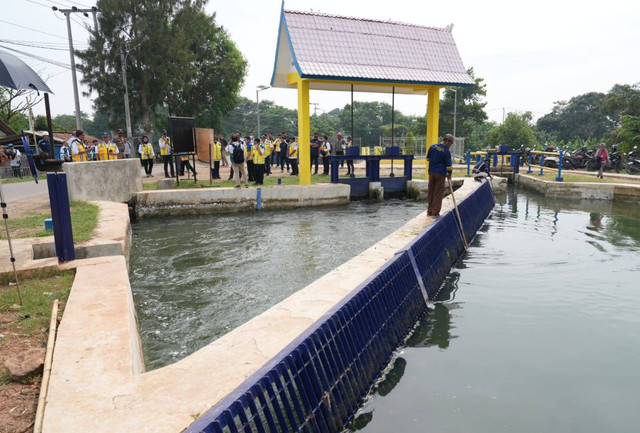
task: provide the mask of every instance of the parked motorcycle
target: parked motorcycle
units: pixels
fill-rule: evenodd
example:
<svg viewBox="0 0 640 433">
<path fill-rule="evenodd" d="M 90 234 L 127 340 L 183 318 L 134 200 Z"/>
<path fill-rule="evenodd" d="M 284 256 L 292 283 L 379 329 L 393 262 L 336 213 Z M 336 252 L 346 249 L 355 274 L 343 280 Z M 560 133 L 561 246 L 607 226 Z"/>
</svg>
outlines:
<svg viewBox="0 0 640 433">
<path fill-rule="evenodd" d="M 606 170 L 610 168 L 614 170 L 615 170 L 616 173 L 620 173 L 622 170 L 622 156 L 617 145 L 613 145 L 611 149 L 611 154 L 609 155 L 611 164 L 610 166 L 606 166 L 605 169 Z"/>
<path fill-rule="evenodd" d="M 629 174 L 635 174 L 640 172 L 640 152 L 638 152 L 637 147 L 634 147 L 634 150 L 633 150 L 627 154 L 626 172 Z"/>
<path fill-rule="evenodd" d="M 587 163 L 593 156 L 593 152 L 588 150 L 586 147 L 582 147 L 581 149 L 575 152 L 571 153 L 564 153 L 563 158 L 563 169 L 565 166 L 569 169 L 583 169 L 586 167 Z"/>
</svg>

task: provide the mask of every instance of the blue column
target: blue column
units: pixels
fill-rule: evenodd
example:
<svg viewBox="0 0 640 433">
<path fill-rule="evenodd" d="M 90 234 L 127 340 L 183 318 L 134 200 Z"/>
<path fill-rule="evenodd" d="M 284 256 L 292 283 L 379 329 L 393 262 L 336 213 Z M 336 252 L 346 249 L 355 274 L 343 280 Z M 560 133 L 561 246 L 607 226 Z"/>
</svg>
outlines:
<svg viewBox="0 0 640 433">
<path fill-rule="evenodd" d="M 330 173 L 331 183 L 338 183 L 339 171 L 339 163 L 338 159 L 332 156 L 330 158 L 330 162 L 331 166 Z"/>
<path fill-rule="evenodd" d="M 563 153 L 563 150 L 560 150 L 559 153 L 559 161 L 558 174 L 556 180 L 556 181 L 561 182 L 563 181 L 562 174 Z"/>
<path fill-rule="evenodd" d="M 471 156 L 471 152 L 472 151 L 468 150 L 466 155 L 467 169 L 467 177 L 471 176 L 470 175 L 470 168 Z"/>
<path fill-rule="evenodd" d="M 412 165 L 413 159 L 412 157 L 410 158 L 405 158 L 404 163 L 404 175 L 407 179 L 408 180 L 412 180 Z"/>
<path fill-rule="evenodd" d="M 66 177 L 66 173 L 47 173 L 47 180 L 54 233 L 54 239 L 56 254 L 60 262 L 65 262 L 75 260 L 75 255 L 68 193 Z"/>
<path fill-rule="evenodd" d="M 529 159 L 528 157 L 529 161 L 528 160 L 529 164 L 529 165 L 527 173 L 532 173 L 532 167 L 531 169 L 532 159 L 532 154 L 530 150 L 529 155 Z"/>
<path fill-rule="evenodd" d="M 545 155 L 543 154 L 541 155 L 540 164 L 540 171 L 539 176 L 541 176 L 545 173 L 543 171 L 544 161 Z"/>
</svg>

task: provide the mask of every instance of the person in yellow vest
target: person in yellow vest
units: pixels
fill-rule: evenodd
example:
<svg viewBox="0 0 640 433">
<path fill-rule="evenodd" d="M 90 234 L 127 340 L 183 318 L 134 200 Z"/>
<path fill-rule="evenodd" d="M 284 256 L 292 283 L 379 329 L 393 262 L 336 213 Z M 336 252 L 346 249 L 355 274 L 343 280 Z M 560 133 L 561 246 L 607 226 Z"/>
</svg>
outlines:
<svg viewBox="0 0 640 433">
<path fill-rule="evenodd" d="M 116 144 L 110 140 L 110 132 L 104 132 L 102 136 L 103 141 L 97 144 L 97 153 L 99 161 L 110 160 L 114 160 L 118 158 L 119 150 Z"/>
<path fill-rule="evenodd" d="M 155 153 L 154 152 L 153 147 L 149 141 L 148 137 L 146 135 L 142 137 L 142 141 L 138 149 L 145 171 L 146 177 L 153 177 L 152 171 Z"/>
<path fill-rule="evenodd" d="M 212 155 L 213 167 L 211 170 L 211 175 L 212 179 L 221 179 L 220 174 L 220 165 L 222 158 L 222 146 L 219 140 L 214 140 L 214 142 L 212 145 Z"/>
<path fill-rule="evenodd" d="M 85 148 L 84 141 L 85 135 L 83 130 L 76 130 L 73 137 L 70 140 L 70 146 L 72 153 L 72 157 L 74 162 L 81 162 L 86 160 L 86 155 L 89 151 Z"/>
<path fill-rule="evenodd" d="M 175 177 L 174 165 L 173 160 L 173 156 L 171 150 L 171 143 L 170 139 L 167 135 L 167 131 L 162 129 L 162 136 L 159 140 L 160 155 L 162 156 L 164 167 L 165 178 Z M 170 167 L 171 176 L 169 176 L 169 172 L 168 167 Z"/>
<path fill-rule="evenodd" d="M 255 138 L 253 146 L 254 161 L 255 181 L 254 185 L 263 185 L 265 170 L 266 150 L 264 145 L 259 138 Z"/>
<path fill-rule="evenodd" d="M 252 136 L 245 136 L 245 149 L 247 153 L 246 160 L 248 179 L 249 182 L 255 182 L 255 174 L 254 155 L 254 151 L 253 146 L 254 144 Z"/>
<path fill-rule="evenodd" d="M 287 147 L 287 157 L 292 169 L 290 175 L 299 175 L 298 166 L 298 155 L 299 147 L 297 141 L 292 137 L 288 139 L 289 143 Z"/>
<path fill-rule="evenodd" d="M 271 156 L 273 152 L 273 144 L 271 140 L 270 141 L 264 133 L 261 138 L 261 142 L 264 144 L 265 150 L 265 175 L 268 176 L 271 174 Z"/>
</svg>

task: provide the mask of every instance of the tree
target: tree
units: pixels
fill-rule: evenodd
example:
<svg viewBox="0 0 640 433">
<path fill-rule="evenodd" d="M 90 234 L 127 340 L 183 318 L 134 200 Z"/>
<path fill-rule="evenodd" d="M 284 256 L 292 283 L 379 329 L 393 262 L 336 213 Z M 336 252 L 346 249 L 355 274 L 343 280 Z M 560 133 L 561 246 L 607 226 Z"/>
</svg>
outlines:
<svg viewBox="0 0 640 433">
<path fill-rule="evenodd" d="M 441 136 L 447 133 L 453 133 L 454 103 L 456 99 L 454 90 L 457 91 L 456 123 L 456 136 L 469 138 L 472 134 L 473 130 L 483 124 L 489 118 L 484 110 L 487 102 L 482 101 L 486 95 L 486 85 L 483 78 L 475 78 L 472 66 L 466 71 L 475 81 L 474 85 L 470 87 L 447 88 L 440 103 L 439 130 Z"/>
<path fill-rule="evenodd" d="M 623 115 L 620 120 L 621 125 L 617 128 L 614 141 L 619 144 L 622 151 L 626 153 L 636 146 L 640 147 L 640 116 Z"/>
<path fill-rule="evenodd" d="M 8 88 L 0 87 L 0 119 L 4 120 L 12 129 L 18 132 L 24 129 L 29 129 L 29 123 L 27 115 L 28 107 L 27 99 L 29 99 L 32 106 L 38 103 L 38 101 L 31 101 L 32 91 L 10 89 Z"/>
<path fill-rule="evenodd" d="M 204 10 L 205 0 L 122 0 L 116 1 L 100 0 L 97 5 L 101 12 L 99 16 L 99 33 L 92 33 L 88 50 L 77 52 L 82 61 L 83 82 L 99 94 L 95 101 L 96 110 L 108 114 L 112 126 L 123 126 L 124 109 L 122 75 L 122 57 L 125 56 L 132 124 L 141 123 L 144 131 L 150 134 L 154 115 L 162 118 L 164 113 L 183 116 L 195 116 L 198 123 L 219 129 L 224 115 L 236 105 L 238 94 L 246 73 L 246 62 L 223 28 L 215 24 L 215 15 L 208 15 Z"/>
<path fill-rule="evenodd" d="M 616 126 L 620 126 L 621 122 L 621 117 L 626 116 L 640 116 L 640 82 L 633 85 L 614 85 L 602 102 L 602 111 Z"/>
<path fill-rule="evenodd" d="M 487 137 L 489 143 L 494 146 L 501 145 L 508 145 L 513 149 L 524 147 L 531 147 L 535 146 L 536 142 L 532 127 L 530 124 L 532 117 L 530 111 L 523 114 L 509 113 L 504 123 L 494 128 L 488 132 Z"/>
<path fill-rule="evenodd" d="M 603 113 L 603 105 L 606 95 L 598 92 L 590 92 L 571 98 L 568 102 L 564 101 L 556 102 L 551 113 L 541 117 L 537 123 L 537 129 L 549 133 L 551 137 L 558 140 L 571 141 L 577 138 L 584 140 L 603 137 L 614 129 L 615 122 Z"/>
</svg>

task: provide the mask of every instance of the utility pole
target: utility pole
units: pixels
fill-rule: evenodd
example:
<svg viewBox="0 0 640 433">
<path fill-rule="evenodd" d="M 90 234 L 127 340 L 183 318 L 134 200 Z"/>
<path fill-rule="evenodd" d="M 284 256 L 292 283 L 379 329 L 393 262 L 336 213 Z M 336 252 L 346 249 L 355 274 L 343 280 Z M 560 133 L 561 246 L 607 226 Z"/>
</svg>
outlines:
<svg viewBox="0 0 640 433">
<path fill-rule="evenodd" d="M 457 137 L 456 133 L 457 119 L 457 89 L 451 89 L 454 93 L 454 108 L 453 127 L 453 136 L 456 137 Z"/>
<path fill-rule="evenodd" d="M 127 79 L 126 72 L 126 58 L 124 50 L 124 41 L 120 48 L 121 62 L 121 67 L 124 87 L 125 111 L 125 117 L 127 133 L 127 140 L 130 140 L 132 136 L 132 128 L 131 124 L 130 111 L 129 100 Z"/>
<path fill-rule="evenodd" d="M 94 16 L 94 23 L 97 32 L 97 21 L 96 14 L 98 10 L 95 6 L 89 9 L 80 9 L 74 6 L 70 9 L 59 9 L 55 6 L 51 6 L 53 11 L 59 11 L 65 15 L 67 24 L 69 46 L 72 76 L 76 117 L 76 129 L 81 130 L 82 128 L 82 122 L 79 99 L 79 95 L 76 72 L 75 55 L 72 38 L 72 32 L 70 22 L 71 13 L 81 13 L 87 18 L 90 11 Z"/>
<path fill-rule="evenodd" d="M 260 117 L 259 96 L 259 92 L 270 88 L 270 86 L 261 85 L 257 85 L 259 86 L 256 86 L 256 101 L 257 117 L 258 129 L 258 133 L 257 137 L 261 139 L 261 130 Z"/>
<path fill-rule="evenodd" d="M 317 111 L 319 103 L 311 103 L 309 104 L 314 106 L 314 116 L 318 115 L 317 114 Z"/>
</svg>

